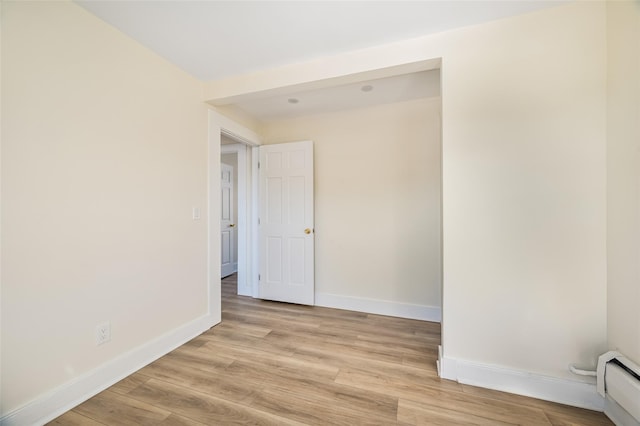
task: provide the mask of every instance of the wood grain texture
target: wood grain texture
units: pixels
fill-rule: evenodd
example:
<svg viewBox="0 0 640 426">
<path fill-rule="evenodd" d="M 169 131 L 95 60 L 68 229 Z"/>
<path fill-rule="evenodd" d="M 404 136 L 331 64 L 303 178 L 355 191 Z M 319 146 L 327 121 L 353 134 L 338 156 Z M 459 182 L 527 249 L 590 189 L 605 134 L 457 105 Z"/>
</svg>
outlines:
<svg viewBox="0 0 640 426">
<path fill-rule="evenodd" d="M 112 425 L 143 424 L 188 426 L 209 425 L 362 425 L 548 425 L 563 426 L 574 425 L 595 426 L 612 424 L 603 414 L 511 394 L 464 385 L 438 378 L 436 370 L 437 347 L 440 342 L 440 324 L 339 310 L 263 301 L 237 295 L 235 275 L 223 280 L 222 292 L 223 304 L 222 323 L 54 420 L 51 425 Z"/>
<path fill-rule="evenodd" d="M 72 410 L 65 413 L 48 424 L 57 426 L 59 425 L 72 426 L 103 426 L 104 424 L 82 415 Z"/>
</svg>

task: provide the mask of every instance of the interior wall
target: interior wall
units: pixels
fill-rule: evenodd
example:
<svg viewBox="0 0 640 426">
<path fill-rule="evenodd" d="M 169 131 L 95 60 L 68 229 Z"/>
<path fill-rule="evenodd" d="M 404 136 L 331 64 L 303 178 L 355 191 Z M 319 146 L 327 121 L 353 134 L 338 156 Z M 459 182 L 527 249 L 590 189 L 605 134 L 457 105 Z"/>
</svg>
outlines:
<svg viewBox="0 0 640 426">
<path fill-rule="evenodd" d="M 221 162 L 230 166 L 234 167 L 233 178 L 233 223 L 238 225 L 238 158 L 238 154 L 221 154 Z M 237 265 L 238 259 L 238 233 L 236 228 L 236 232 L 233 233 L 234 245 L 235 248 L 232 254 L 232 262 Z"/>
<path fill-rule="evenodd" d="M 207 117 L 199 82 L 71 2 L 2 2 L 2 332 L 1 414 L 8 413 L 155 338 L 207 314 L 207 220 L 192 220 L 192 207 L 200 207 L 202 217 L 207 218 Z M 111 322 L 111 342 L 96 347 L 96 325 L 104 321 Z"/>
<path fill-rule="evenodd" d="M 640 78 L 640 4 L 636 1 L 608 1 L 607 6 L 608 74 L 607 168 L 608 222 L 608 290 L 607 294 L 608 308 L 608 342 L 610 349 L 616 349 L 640 365 L 640 310 L 637 303 L 640 298 Z"/>
<path fill-rule="evenodd" d="M 575 3 L 462 31 L 454 46 L 443 59 L 444 153 L 444 346 L 447 356 L 571 379 L 582 379 L 569 373 L 568 364 L 595 367 L 597 356 L 606 350 L 606 51 L 605 11 L 603 3 Z"/>
<path fill-rule="evenodd" d="M 602 2 L 570 2 L 537 12 L 325 58 L 321 62 L 311 61 L 206 84 L 205 91 L 211 99 L 216 97 L 216 88 L 224 88 L 221 98 L 245 94 L 247 85 L 257 93 L 277 86 L 301 85 L 326 78 L 442 58 L 443 221 L 443 355 L 448 359 L 574 380 L 591 380 L 571 375 L 567 365 L 595 366 L 596 356 L 606 350 L 607 296 L 606 265 L 606 4 Z"/>
<path fill-rule="evenodd" d="M 310 140 L 314 142 L 316 293 L 412 304 L 440 308 L 441 298 L 440 211 L 440 99 L 421 99 L 367 108 L 316 115 L 268 123 L 262 128 L 264 144 Z"/>
</svg>

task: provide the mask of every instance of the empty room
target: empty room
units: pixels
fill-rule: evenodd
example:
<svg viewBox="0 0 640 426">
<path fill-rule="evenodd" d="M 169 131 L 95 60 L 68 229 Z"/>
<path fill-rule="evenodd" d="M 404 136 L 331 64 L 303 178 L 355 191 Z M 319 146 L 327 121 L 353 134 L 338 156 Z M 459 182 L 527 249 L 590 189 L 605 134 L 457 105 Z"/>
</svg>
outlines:
<svg viewBox="0 0 640 426">
<path fill-rule="evenodd" d="M 0 425 L 238 424 L 441 424 L 640 425 L 640 178 L 640 4 L 626 1 L 193 1 L 2 1 L 1 10 Z"/>
</svg>

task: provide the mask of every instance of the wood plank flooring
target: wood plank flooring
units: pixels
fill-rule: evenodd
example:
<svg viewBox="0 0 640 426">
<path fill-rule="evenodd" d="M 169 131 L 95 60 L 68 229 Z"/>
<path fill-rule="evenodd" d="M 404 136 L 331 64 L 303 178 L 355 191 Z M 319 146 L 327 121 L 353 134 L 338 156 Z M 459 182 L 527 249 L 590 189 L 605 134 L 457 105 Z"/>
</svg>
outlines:
<svg viewBox="0 0 640 426">
<path fill-rule="evenodd" d="M 591 426 L 612 424 L 603 414 L 519 396 L 463 385 L 438 378 L 435 366 L 440 335 L 440 324 L 316 307 L 310 307 L 257 300 L 236 295 L 235 275 L 223 280 L 223 306 L 222 323 L 54 420 L 51 425 L 227 425 L 238 424 L 293 425 L 559 425 Z"/>
</svg>

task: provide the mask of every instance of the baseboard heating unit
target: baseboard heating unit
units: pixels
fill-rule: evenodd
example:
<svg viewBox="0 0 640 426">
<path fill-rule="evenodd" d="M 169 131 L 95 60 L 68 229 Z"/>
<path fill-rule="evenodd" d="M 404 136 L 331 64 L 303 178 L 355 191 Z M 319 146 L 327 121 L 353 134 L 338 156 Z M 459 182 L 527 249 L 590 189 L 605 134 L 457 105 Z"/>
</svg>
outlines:
<svg viewBox="0 0 640 426">
<path fill-rule="evenodd" d="M 605 399 L 605 414 L 618 426 L 640 426 L 640 367 L 632 361 L 615 351 L 611 351 L 599 356 L 597 375 L 597 385 L 598 391 Z"/>
</svg>

